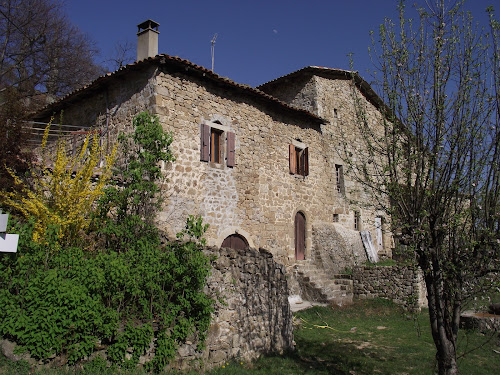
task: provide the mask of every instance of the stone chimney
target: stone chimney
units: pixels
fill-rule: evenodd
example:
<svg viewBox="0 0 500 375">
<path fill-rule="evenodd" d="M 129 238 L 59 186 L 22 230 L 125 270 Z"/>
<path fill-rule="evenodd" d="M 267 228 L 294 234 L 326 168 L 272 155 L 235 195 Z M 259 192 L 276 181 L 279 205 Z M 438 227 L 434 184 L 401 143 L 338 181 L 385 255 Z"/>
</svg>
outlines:
<svg viewBox="0 0 500 375">
<path fill-rule="evenodd" d="M 137 61 L 139 61 L 149 57 L 155 57 L 158 53 L 158 36 L 159 32 L 158 30 L 159 24 L 150 19 L 143 22 L 138 25 L 138 30 L 137 37 L 138 35 L 137 46 Z"/>
</svg>

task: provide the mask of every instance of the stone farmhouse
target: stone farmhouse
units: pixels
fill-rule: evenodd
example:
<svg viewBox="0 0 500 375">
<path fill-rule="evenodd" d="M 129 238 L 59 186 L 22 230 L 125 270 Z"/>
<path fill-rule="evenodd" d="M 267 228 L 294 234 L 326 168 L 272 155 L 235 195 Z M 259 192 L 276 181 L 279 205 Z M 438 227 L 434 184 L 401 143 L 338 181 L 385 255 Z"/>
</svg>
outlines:
<svg viewBox="0 0 500 375">
<path fill-rule="evenodd" d="M 351 95 L 352 72 L 337 69 L 309 66 L 255 88 L 237 83 L 181 58 L 157 53 L 158 24 L 150 20 L 139 25 L 137 61 L 105 75 L 47 107 L 36 116 L 35 121 L 48 121 L 51 116 L 64 112 L 64 123 L 84 129 L 99 129 L 105 142 L 113 145 L 119 133 L 131 130 L 133 117 L 144 110 L 157 115 L 164 129 L 173 133 L 172 149 L 177 161 L 163 167 L 168 176 L 167 198 L 157 224 L 172 238 L 183 228 L 188 214 L 201 215 L 210 226 L 206 236 L 208 245 L 218 247 L 267 249 L 286 270 L 290 292 L 319 300 L 342 302 L 351 298 L 349 283 L 336 282 L 334 275 L 341 274 L 345 269 L 368 261 L 359 231 L 369 231 L 379 257 L 392 257 L 393 240 L 384 214 L 367 204 L 373 199 L 348 175 L 338 151 L 340 146 L 339 124 L 352 127 L 351 142 L 356 142 L 357 123 Z M 367 83 L 355 74 L 369 114 L 378 117 L 382 103 Z"/>
</svg>

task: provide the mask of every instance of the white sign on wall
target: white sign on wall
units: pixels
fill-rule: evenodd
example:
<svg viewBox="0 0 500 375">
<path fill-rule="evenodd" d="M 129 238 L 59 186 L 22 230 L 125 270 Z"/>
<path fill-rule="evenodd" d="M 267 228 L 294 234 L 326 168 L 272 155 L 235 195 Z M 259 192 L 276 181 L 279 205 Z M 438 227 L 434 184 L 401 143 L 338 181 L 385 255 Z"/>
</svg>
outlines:
<svg viewBox="0 0 500 375">
<path fill-rule="evenodd" d="M 8 219 L 9 214 L 2 214 L 0 209 L 0 233 L 5 233 L 6 231 Z"/>
<path fill-rule="evenodd" d="M 8 234 L 6 233 L 8 218 L 9 215 L 1 213 L 2 212 L 0 209 L 0 252 L 8 252 L 13 253 L 17 252 L 19 236 L 18 234 Z"/>
<path fill-rule="evenodd" d="M 9 252 L 13 253 L 17 252 L 18 242 L 19 238 L 19 234 L 14 234 L 0 233 L 0 252 Z"/>
</svg>

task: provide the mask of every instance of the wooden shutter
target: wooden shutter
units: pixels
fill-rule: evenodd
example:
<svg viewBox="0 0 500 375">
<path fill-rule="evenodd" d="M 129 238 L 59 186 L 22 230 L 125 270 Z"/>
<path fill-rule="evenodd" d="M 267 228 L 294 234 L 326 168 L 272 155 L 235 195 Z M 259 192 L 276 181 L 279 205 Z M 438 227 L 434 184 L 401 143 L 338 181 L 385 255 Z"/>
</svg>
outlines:
<svg viewBox="0 0 500 375">
<path fill-rule="evenodd" d="M 201 140 L 200 145 L 201 143 L 200 152 L 200 160 L 208 162 L 209 161 L 210 141 L 210 128 L 209 126 L 205 124 L 201 124 Z"/>
<path fill-rule="evenodd" d="M 234 167 L 235 163 L 235 133 L 233 132 L 227 132 L 227 166 L 230 167 Z"/>
<path fill-rule="evenodd" d="M 309 167 L 308 158 L 309 160 L 308 152 L 308 148 L 305 148 L 303 151 L 303 174 L 304 176 L 308 176 L 309 172 Z"/>
<path fill-rule="evenodd" d="M 292 144 L 290 144 L 289 147 L 289 170 L 291 174 L 295 174 L 297 170 L 296 159 L 295 146 Z"/>
</svg>

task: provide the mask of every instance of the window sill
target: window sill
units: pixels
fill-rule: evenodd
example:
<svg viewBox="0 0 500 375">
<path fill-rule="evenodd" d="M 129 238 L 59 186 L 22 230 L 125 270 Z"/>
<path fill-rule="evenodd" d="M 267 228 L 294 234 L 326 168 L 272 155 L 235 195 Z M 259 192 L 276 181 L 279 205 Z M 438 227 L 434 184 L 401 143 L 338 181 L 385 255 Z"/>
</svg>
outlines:
<svg viewBox="0 0 500 375">
<path fill-rule="evenodd" d="M 291 174 L 291 176 L 292 176 L 296 179 L 303 181 L 305 181 L 308 176 L 304 176 L 297 174 Z"/>
<path fill-rule="evenodd" d="M 225 166 L 224 165 L 224 164 L 209 162 L 208 163 L 209 167 L 211 168 L 223 170 Z"/>
</svg>

